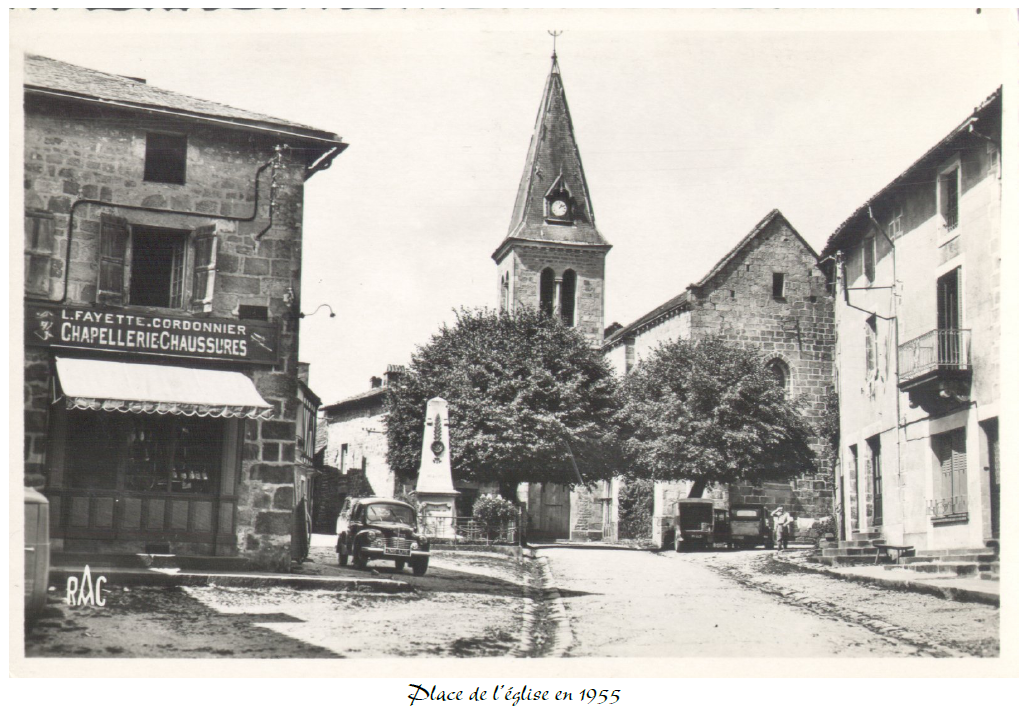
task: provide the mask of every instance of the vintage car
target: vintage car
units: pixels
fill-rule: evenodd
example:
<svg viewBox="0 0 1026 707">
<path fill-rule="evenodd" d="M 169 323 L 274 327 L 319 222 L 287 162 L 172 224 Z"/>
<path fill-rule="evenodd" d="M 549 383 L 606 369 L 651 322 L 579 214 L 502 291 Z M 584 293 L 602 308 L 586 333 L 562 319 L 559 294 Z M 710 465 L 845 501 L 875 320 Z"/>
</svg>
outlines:
<svg viewBox="0 0 1026 707">
<path fill-rule="evenodd" d="M 353 501 L 339 518 L 338 537 L 336 548 L 340 565 L 345 566 L 351 555 L 355 568 L 365 568 L 369 560 L 394 560 L 396 569 L 401 570 L 409 563 L 414 574 L 420 576 L 425 574 L 428 568 L 430 551 L 428 539 L 419 533 L 416 512 L 409 504 L 391 498 L 364 498 Z"/>
<path fill-rule="evenodd" d="M 732 547 L 754 547 L 761 544 L 768 549 L 773 549 L 773 542 L 768 513 L 764 506 L 756 504 L 732 504 L 730 508 L 730 542 Z"/>
<path fill-rule="evenodd" d="M 724 529 L 722 515 L 719 524 L 716 523 L 716 511 L 713 499 L 684 499 L 678 501 L 675 516 L 675 535 L 674 548 L 678 553 L 694 547 L 711 548 L 714 543 L 727 541 L 724 536 L 717 537 L 717 529 L 722 533 Z"/>
</svg>

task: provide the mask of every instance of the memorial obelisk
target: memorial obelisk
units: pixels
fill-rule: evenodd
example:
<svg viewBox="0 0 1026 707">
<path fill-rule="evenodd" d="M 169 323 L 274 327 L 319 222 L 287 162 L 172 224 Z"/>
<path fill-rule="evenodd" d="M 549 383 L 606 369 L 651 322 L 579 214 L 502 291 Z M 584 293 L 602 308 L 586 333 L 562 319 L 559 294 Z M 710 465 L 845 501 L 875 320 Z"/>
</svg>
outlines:
<svg viewBox="0 0 1026 707">
<path fill-rule="evenodd" d="M 456 510 L 455 498 L 460 494 L 453 488 L 449 442 L 449 423 L 447 402 L 441 398 L 434 398 L 428 401 L 426 408 L 421 460 L 415 492 L 427 533 L 436 537 L 455 537 Z"/>
</svg>

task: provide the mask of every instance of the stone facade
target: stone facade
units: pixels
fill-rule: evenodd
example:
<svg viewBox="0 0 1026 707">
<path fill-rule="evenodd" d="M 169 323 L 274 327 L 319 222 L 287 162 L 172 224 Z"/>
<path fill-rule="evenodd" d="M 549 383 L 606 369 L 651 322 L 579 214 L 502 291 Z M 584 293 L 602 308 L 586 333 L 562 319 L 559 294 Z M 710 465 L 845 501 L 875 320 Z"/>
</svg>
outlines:
<svg viewBox="0 0 1026 707">
<path fill-rule="evenodd" d="M 812 249 L 777 210 L 772 212 L 701 280 L 683 293 L 626 327 L 613 331 L 603 348 L 613 368 L 622 375 L 660 343 L 680 338 L 717 337 L 733 344 L 754 346 L 761 350 L 767 365 L 781 370 L 788 393 L 804 398 L 810 423 L 818 429 L 827 414 L 831 392 L 834 344 L 832 291 Z M 782 505 L 803 523 L 831 514 L 833 503 L 832 479 L 834 462 L 832 448 L 826 439 L 816 438 L 812 445 L 820 464 L 815 475 L 799 478 L 788 484 L 732 484 L 728 495 L 732 501 Z M 653 518 L 655 540 L 660 541 L 664 527 L 672 523 L 672 501 L 686 496 L 691 484 L 659 484 Z"/>
<path fill-rule="evenodd" d="M 847 503 L 838 508 L 838 526 L 847 540 L 856 532 L 879 532 L 888 543 L 914 546 L 920 550 L 982 547 L 986 541 L 999 537 L 1000 462 L 998 428 L 1001 401 L 1000 356 L 1000 288 L 1003 186 L 1002 179 L 1002 102 L 1000 90 L 949 135 L 843 222 L 829 239 L 823 254 L 825 263 L 838 268 L 835 309 L 838 343 L 836 370 L 840 403 L 840 452 L 834 484 Z M 942 312 L 942 292 L 950 285 L 951 311 Z M 953 453 L 949 444 L 952 435 L 959 437 L 960 454 Z M 956 186 L 954 193 L 947 193 L 952 179 Z"/>
<path fill-rule="evenodd" d="M 235 548 L 218 548 L 218 553 L 239 554 L 262 566 L 287 567 L 292 516 L 297 407 L 298 329 L 289 297 L 299 300 L 304 182 L 309 175 L 310 155 L 345 147 L 335 136 L 310 129 L 310 140 L 295 134 L 289 141 L 294 148 L 276 151 L 285 141 L 268 126 L 228 128 L 183 110 L 177 118 L 164 114 L 158 119 L 143 107 L 103 105 L 89 97 L 60 95 L 60 76 L 74 76 L 83 95 L 96 85 L 99 98 L 107 98 L 106 91 L 141 92 L 163 102 L 178 100 L 197 112 L 214 105 L 164 92 L 146 94 L 146 85 L 38 57 L 30 57 L 25 102 L 24 193 L 26 212 L 25 275 L 26 301 L 79 305 L 124 312 L 155 313 L 153 309 L 103 303 L 98 296 L 101 220 L 106 214 L 126 219 L 129 228 L 154 227 L 190 232 L 203 228 L 217 235 L 216 268 L 212 296 L 203 308 L 183 307 L 174 314 L 236 319 L 240 305 L 267 307 L 267 317 L 280 328 L 277 364 L 244 366 L 242 370 L 273 409 L 269 420 L 245 419 L 239 453 L 240 475 L 234 517 Z M 53 373 L 50 350 L 25 347 L 25 484 L 48 491 L 48 447 L 53 430 L 49 404 Z M 143 179 L 148 135 L 156 131 L 187 135 L 185 184 L 162 183 Z M 208 366 L 202 358 L 149 357 L 147 363 Z M 258 188 L 257 170 L 278 156 L 273 170 L 267 169 Z M 57 537 L 55 550 L 66 545 Z M 33 91 L 36 84 L 50 91 Z"/>
<path fill-rule="evenodd" d="M 383 384 L 380 378 L 375 378 L 377 385 L 368 391 L 323 408 L 323 422 L 327 431 L 325 462 L 347 474 L 357 473 L 364 476 L 369 487 L 369 495 L 391 497 L 396 494 L 396 478 L 387 462 L 388 443 L 384 420 L 387 409 L 387 385 Z"/>
</svg>

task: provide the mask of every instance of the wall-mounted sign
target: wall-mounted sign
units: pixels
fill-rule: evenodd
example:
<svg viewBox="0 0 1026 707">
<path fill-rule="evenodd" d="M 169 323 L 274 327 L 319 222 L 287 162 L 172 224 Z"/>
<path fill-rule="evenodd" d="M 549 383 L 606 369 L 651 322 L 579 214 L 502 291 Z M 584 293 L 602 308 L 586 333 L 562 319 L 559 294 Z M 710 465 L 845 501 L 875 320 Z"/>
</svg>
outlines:
<svg viewBox="0 0 1026 707">
<path fill-rule="evenodd" d="M 275 324 L 235 320 L 199 318 L 161 314 L 144 314 L 45 304 L 27 304 L 25 321 L 25 345 L 65 347 L 170 356 L 232 360 L 259 363 L 278 363 L 278 328 Z"/>
</svg>

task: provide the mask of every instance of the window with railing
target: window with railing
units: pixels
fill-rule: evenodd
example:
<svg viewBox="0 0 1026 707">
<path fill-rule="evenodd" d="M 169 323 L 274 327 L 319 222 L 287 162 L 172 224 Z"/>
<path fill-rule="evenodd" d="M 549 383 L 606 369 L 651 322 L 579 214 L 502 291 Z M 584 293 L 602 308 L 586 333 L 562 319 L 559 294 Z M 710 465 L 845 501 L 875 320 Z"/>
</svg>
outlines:
<svg viewBox="0 0 1026 707">
<path fill-rule="evenodd" d="M 970 329 L 935 329 L 915 338 L 899 346 L 899 382 L 909 381 L 931 372 L 942 371 L 970 371 Z"/>
</svg>

